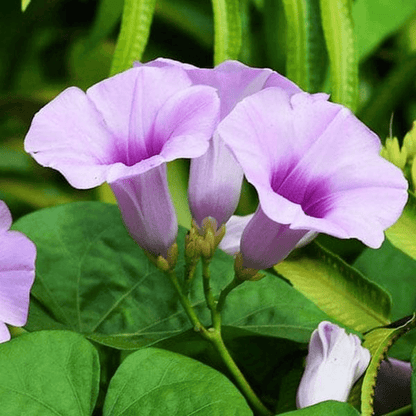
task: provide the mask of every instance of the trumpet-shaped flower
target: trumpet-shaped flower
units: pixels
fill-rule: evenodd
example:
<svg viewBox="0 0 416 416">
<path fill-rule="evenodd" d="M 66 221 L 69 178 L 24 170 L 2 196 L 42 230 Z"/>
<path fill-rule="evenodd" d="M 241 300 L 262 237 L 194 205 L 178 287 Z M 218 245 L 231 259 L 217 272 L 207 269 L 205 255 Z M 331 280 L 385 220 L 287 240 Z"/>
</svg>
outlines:
<svg viewBox="0 0 416 416">
<path fill-rule="evenodd" d="M 366 369 L 371 357 L 369 351 L 361 345 L 360 339 L 355 335 L 351 334 L 347 335 L 344 329 L 324 320 L 312 334 L 304 372 L 297 393 L 297 407 L 301 408 L 313 405 L 323 401 L 332 400 L 346 402 L 350 391 L 354 383 L 359 379 Z"/>
<path fill-rule="evenodd" d="M 27 320 L 29 305 L 29 299 L 30 291 L 34 281 L 35 275 L 35 269 L 36 247 L 26 236 L 19 232 L 9 230 L 12 223 L 12 218 L 9 210 L 4 202 L 0 200 L 0 312 L 0 343 L 10 339 L 10 333 L 5 323 L 15 326 L 24 326 Z"/>
<path fill-rule="evenodd" d="M 379 155 L 381 146 L 378 138 L 345 107 L 327 101 L 328 96 L 324 94 L 290 93 L 280 88 L 269 88 L 243 99 L 220 124 L 217 130 L 242 167 L 247 179 L 257 190 L 260 203 L 256 213 L 244 229 L 240 246 L 244 267 L 258 269 L 270 267 L 285 258 L 298 243 L 314 233 L 322 232 L 340 238 L 356 238 L 373 248 L 379 247 L 384 239 L 384 231 L 398 219 L 407 200 L 407 183 L 401 171 Z"/>
<path fill-rule="evenodd" d="M 242 169 L 218 135 L 214 133 L 209 149 L 202 157 L 192 159 L 191 164 L 188 194 L 191 213 L 198 226 L 201 226 L 203 219 L 210 216 L 215 219 L 218 227 L 227 222 L 235 210 L 239 200 L 243 175 Z M 216 88 L 220 99 L 220 119 L 225 118 L 235 106 L 239 102 L 246 97 L 268 87 L 279 87 L 283 89 L 290 95 L 301 91 L 296 85 L 286 78 L 269 69 L 251 68 L 237 61 L 225 61 L 213 69 L 201 69 L 190 65 L 167 59 L 158 59 L 144 65 L 162 67 L 175 66 L 183 68 L 188 74 L 194 85 L 208 85 Z"/>
<path fill-rule="evenodd" d="M 192 86 L 192 82 L 184 70 L 179 67 L 156 68 L 148 67 L 133 68 L 101 82 L 88 89 L 86 93 L 75 87 L 68 88 L 36 114 L 25 141 L 25 148 L 41 165 L 51 167 L 61 172 L 73 187 L 83 189 L 92 188 L 105 182 L 109 183 L 116 197 L 125 223 L 130 233 L 139 245 L 152 254 L 166 256 L 177 235 L 177 219 L 167 186 L 166 163 L 179 158 L 192 158 L 200 156 L 206 152 L 213 132 L 218 122 L 219 110 L 219 100 L 214 88 L 206 86 Z"/>
</svg>

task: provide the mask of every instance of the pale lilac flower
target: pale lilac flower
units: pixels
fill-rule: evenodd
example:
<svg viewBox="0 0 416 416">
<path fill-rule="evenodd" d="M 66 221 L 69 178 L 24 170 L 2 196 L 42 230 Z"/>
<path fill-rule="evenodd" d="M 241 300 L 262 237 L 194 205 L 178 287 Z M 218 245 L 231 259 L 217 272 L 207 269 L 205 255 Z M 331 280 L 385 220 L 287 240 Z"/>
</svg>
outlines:
<svg viewBox="0 0 416 416">
<path fill-rule="evenodd" d="M 0 342 L 4 342 L 10 340 L 10 334 L 8 329 L 6 323 L 13 326 L 22 326 L 26 324 L 29 306 L 29 297 L 31 288 L 35 278 L 35 269 L 36 247 L 26 236 L 17 231 L 11 231 L 12 218 L 9 210 L 4 202 L 0 200 Z"/>
<path fill-rule="evenodd" d="M 142 67 L 131 69 L 103 81 L 89 88 L 86 93 L 75 87 L 68 88 L 36 114 L 25 141 L 25 148 L 41 165 L 51 167 L 61 172 L 72 186 L 82 189 L 92 188 L 105 182 L 109 183 L 117 199 L 125 223 L 130 233 L 140 246 L 154 255 L 166 256 L 177 235 L 177 219 L 167 186 L 166 163 L 179 158 L 194 158 L 205 153 L 214 130 L 218 122 L 219 102 L 215 89 L 207 86 L 192 86 L 192 82 L 184 70 L 178 67 L 155 68 Z"/>
<path fill-rule="evenodd" d="M 258 193 L 260 204 L 255 214 L 243 232 L 240 249 L 244 260 L 244 267 L 258 269 L 270 267 L 284 259 L 308 233 L 322 232 L 340 238 L 356 238 L 373 248 L 379 248 L 384 238 L 384 231 L 398 219 L 407 200 L 407 183 L 401 171 L 379 155 L 381 146 L 378 138 L 345 107 L 327 101 L 328 96 L 324 94 L 308 94 L 303 92 L 292 95 L 281 88 L 268 88 L 246 98 L 236 105 L 235 109 L 220 123 L 217 130 L 242 167 L 248 181 L 253 184 Z"/>
<path fill-rule="evenodd" d="M 362 347 L 360 339 L 354 334 L 347 335 L 344 329 L 324 320 L 312 334 L 309 346 L 305 369 L 297 393 L 297 407 L 301 408 L 313 405 L 323 401 L 332 400 L 346 402 L 350 391 L 352 387 L 365 371 L 371 359 L 370 353 L 366 348 Z"/>
<path fill-rule="evenodd" d="M 209 149 L 202 157 L 192 159 L 191 163 L 188 193 L 191 213 L 198 226 L 201 226 L 203 219 L 207 217 L 215 218 L 218 227 L 227 222 L 236 209 L 240 196 L 243 173 L 241 168 L 218 135 L 214 133 Z M 279 87 L 292 94 L 302 91 L 296 85 L 286 78 L 269 69 L 263 69 L 251 68 L 237 61 L 225 61 L 213 69 L 201 69 L 190 65 L 167 59 L 157 59 L 144 65 L 161 67 L 172 66 L 180 67 L 186 70 L 194 85 L 208 85 L 216 88 L 221 101 L 220 119 L 226 117 L 239 101 L 252 94 L 268 87 Z"/>
</svg>

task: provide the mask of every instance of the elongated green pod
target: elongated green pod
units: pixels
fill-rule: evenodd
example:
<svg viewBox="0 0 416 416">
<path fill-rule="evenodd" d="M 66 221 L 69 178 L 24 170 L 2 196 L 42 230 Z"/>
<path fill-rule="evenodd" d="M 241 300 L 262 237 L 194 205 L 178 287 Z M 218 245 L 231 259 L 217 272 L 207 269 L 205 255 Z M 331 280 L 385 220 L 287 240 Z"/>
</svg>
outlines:
<svg viewBox="0 0 416 416">
<path fill-rule="evenodd" d="M 348 106 L 352 111 L 356 110 L 358 98 L 358 56 L 356 51 L 354 33 L 354 28 L 352 16 L 352 0 L 320 0 L 322 24 L 330 62 L 330 68 L 332 97 L 332 101 Z"/>
<path fill-rule="evenodd" d="M 31 0 L 21 0 L 21 8 L 22 12 L 26 12 L 25 11 L 29 4 Z"/>
<path fill-rule="evenodd" d="M 214 19 L 214 64 L 217 65 L 227 59 L 237 59 L 241 48 L 242 40 L 242 30 L 239 6 L 239 0 L 212 0 Z"/>
<path fill-rule="evenodd" d="M 283 0 L 284 9 L 287 26 L 287 46 L 286 75 L 303 89 L 310 92 L 317 92 L 320 88 L 326 71 L 327 57 L 325 42 L 322 29 L 319 2 L 319 0 Z"/>
<path fill-rule="evenodd" d="M 113 59 L 111 71 L 111 75 L 115 74 L 130 68 L 135 60 L 140 60 L 147 43 L 155 7 L 156 0 L 125 0 L 122 19 L 121 29 Z"/>
</svg>

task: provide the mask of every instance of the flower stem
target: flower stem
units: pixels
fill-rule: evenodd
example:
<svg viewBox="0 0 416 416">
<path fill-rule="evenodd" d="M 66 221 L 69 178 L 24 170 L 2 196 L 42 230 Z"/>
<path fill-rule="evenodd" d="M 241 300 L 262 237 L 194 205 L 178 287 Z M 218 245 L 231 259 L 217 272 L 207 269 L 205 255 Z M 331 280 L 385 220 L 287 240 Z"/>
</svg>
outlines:
<svg viewBox="0 0 416 416">
<path fill-rule="evenodd" d="M 187 315 L 193 326 L 195 331 L 200 332 L 203 334 L 207 331 L 200 321 L 194 310 L 192 305 L 188 297 L 184 295 L 184 294 L 180 285 L 177 277 L 175 271 L 169 269 L 166 273 L 171 281 L 179 296 L 179 299 Z"/>
<path fill-rule="evenodd" d="M 166 272 L 174 287 L 179 296 L 180 301 L 185 311 L 195 330 L 200 333 L 203 338 L 211 342 L 234 379 L 237 385 L 254 411 L 260 416 L 272 416 L 272 414 L 263 404 L 252 389 L 232 357 L 223 341 L 221 333 L 221 315 L 219 307 L 221 301 L 221 307 L 223 307 L 226 297 L 230 291 L 243 282 L 235 278 L 220 294 L 219 303 L 216 302 L 210 286 L 210 273 L 209 268 L 210 260 L 203 258 L 203 279 L 204 293 L 207 305 L 211 312 L 212 323 L 213 327 L 208 329 L 203 326 L 195 312 L 191 303 L 188 297 L 184 292 L 177 278 L 175 271 L 171 269 Z"/>
<path fill-rule="evenodd" d="M 219 354 L 222 360 L 232 375 L 241 392 L 242 392 L 256 414 L 263 416 L 272 416 L 272 414 L 263 404 L 252 389 L 232 357 L 224 343 L 220 330 L 214 329 L 208 331 L 208 337 L 210 341 L 214 346 Z"/>
<path fill-rule="evenodd" d="M 206 259 L 207 258 L 202 258 L 203 276 L 203 284 L 204 294 L 207 306 L 211 313 L 212 324 L 215 329 L 220 329 L 221 325 L 221 317 L 219 312 L 217 312 L 217 304 L 214 297 L 210 284 L 210 269 L 209 271 L 210 260 Z"/>
<path fill-rule="evenodd" d="M 244 282 L 244 280 L 240 280 L 235 276 L 233 280 L 221 291 L 218 301 L 216 310 L 217 309 L 218 313 L 220 313 L 224 307 L 226 299 L 229 293 L 234 289 Z"/>
</svg>

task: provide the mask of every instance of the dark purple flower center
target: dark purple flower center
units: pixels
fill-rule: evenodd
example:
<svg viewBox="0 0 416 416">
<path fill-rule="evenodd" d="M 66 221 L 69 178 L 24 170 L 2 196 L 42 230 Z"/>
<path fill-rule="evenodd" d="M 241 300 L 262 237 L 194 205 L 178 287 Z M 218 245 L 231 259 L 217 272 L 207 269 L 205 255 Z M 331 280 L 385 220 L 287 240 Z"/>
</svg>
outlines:
<svg viewBox="0 0 416 416">
<path fill-rule="evenodd" d="M 306 177 L 305 173 L 296 167 L 297 163 L 292 163 L 287 166 L 278 168 L 273 173 L 271 179 L 271 186 L 273 191 L 292 202 L 300 205 L 306 215 L 317 218 L 324 218 L 327 213 L 331 210 L 331 196 L 330 181 L 325 178 L 314 178 Z"/>
</svg>

